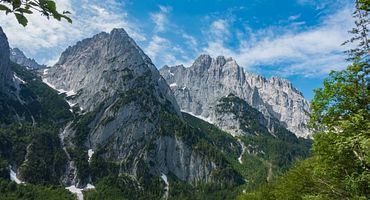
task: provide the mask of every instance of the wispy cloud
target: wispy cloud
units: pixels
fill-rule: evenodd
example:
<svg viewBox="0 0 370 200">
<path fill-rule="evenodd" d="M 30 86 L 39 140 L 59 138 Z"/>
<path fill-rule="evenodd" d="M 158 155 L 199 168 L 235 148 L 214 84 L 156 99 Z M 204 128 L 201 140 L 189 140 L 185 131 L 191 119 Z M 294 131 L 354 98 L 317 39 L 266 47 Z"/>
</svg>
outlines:
<svg viewBox="0 0 370 200">
<path fill-rule="evenodd" d="M 162 32 L 166 30 L 166 26 L 168 22 L 168 20 L 167 15 L 171 12 L 172 8 L 168 6 L 162 6 L 162 5 L 158 7 L 160 8 L 159 12 L 153 13 L 151 14 L 151 18 L 152 20 L 155 24 L 155 32 Z"/>
<path fill-rule="evenodd" d="M 288 17 L 289 22 L 290 21 L 294 21 L 300 18 L 301 15 L 299 14 L 297 15 L 293 15 Z"/>
<path fill-rule="evenodd" d="M 218 19 L 214 21 L 213 21 L 209 28 L 209 36 L 213 37 L 214 40 L 220 40 L 222 41 L 230 39 L 231 34 L 229 24 L 230 24 L 229 20 L 225 19 Z"/>
<path fill-rule="evenodd" d="M 240 38 L 240 44 L 238 48 L 231 48 L 225 45 L 224 41 L 220 41 L 219 31 L 211 28 L 215 26 L 211 24 L 210 33 L 216 36 L 212 39 L 208 40 L 207 45 L 203 50 L 205 52 L 215 56 L 222 55 L 233 57 L 243 66 L 255 70 L 264 70 L 264 67 L 270 67 L 268 72 L 285 76 L 295 75 L 312 76 L 320 76 L 326 74 L 331 70 L 344 68 L 346 64 L 343 53 L 344 47 L 339 45 L 349 37 L 347 30 L 352 26 L 351 11 L 351 7 L 347 7 L 323 19 L 320 25 L 301 31 L 291 30 L 288 26 L 282 34 L 280 30 L 275 32 L 273 27 L 265 30 L 249 33 L 248 37 Z"/>
<path fill-rule="evenodd" d="M 128 13 L 124 1 L 114 0 L 101 1 L 95 0 L 58 0 L 59 10 L 68 10 L 72 12 L 73 24 L 48 20 L 44 17 L 36 14 L 29 16 L 29 24 L 25 29 L 17 24 L 13 16 L 5 16 L 0 14 L 1 19 L 0 24 L 8 36 L 11 45 L 21 48 L 29 57 L 46 58 L 38 61 L 42 63 L 53 64 L 65 48 L 84 38 L 89 37 L 101 31 L 109 31 L 113 28 L 122 27 L 137 41 L 141 44 L 144 50 L 158 67 L 165 64 L 172 65 L 184 63 L 188 67 L 196 56 L 202 53 L 208 53 L 214 56 L 223 55 L 235 58 L 241 66 L 248 68 L 254 71 L 285 76 L 295 75 L 308 76 L 321 76 L 333 69 L 340 69 L 346 66 L 343 53 L 344 47 L 339 45 L 349 37 L 347 31 L 352 27 L 351 14 L 351 8 L 342 4 L 340 0 L 296 0 L 301 5 L 311 5 L 318 9 L 327 6 L 331 3 L 336 2 L 335 8 L 340 7 L 336 13 L 324 13 L 320 10 L 318 16 L 321 22 L 311 27 L 303 21 L 305 13 L 293 13 L 280 21 L 281 26 L 273 26 L 257 30 L 250 27 L 239 20 L 238 16 L 234 16 L 233 12 L 245 9 L 237 7 L 227 10 L 226 14 L 218 13 L 210 14 L 205 17 L 204 24 L 186 29 L 171 18 L 174 17 L 175 7 L 159 5 L 156 10 L 148 14 L 149 20 L 144 23 L 136 21 Z M 144 32 L 145 28 L 149 29 Z"/>
<path fill-rule="evenodd" d="M 169 6 L 165 6 L 159 5 L 159 11 L 150 14 L 151 19 L 154 24 L 153 34 L 144 50 L 152 60 L 152 61 L 158 65 L 157 67 L 161 67 L 164 65 L 175 65 L 187 63 L 188 60 L 191 60 L 185 55 L 190 52 L 185 52 L 183 47 L 186 43 L 191 49 L 196 49 L 198 44 L 196 39 L 192 36 L 186 33 L 180 28 L 175 24 L 170 23 L 169 16 L 173 8 Z M 183 44 L 179 44 L 170 40 L 163 35 L 170 32 L 172 34 L 179 36 L 183 38 Z"/>
<path fill-rule="evenodd" d="M 154 35 L 151 39 L 148 45 L 145 49 L 145 51 L 150 58 L 151 58 L 153 62 L 159 64 L 157 67 L 161 67 L 166 64 L 166 65 L 170 65 L 189 64 L 187 60 L 191 60 L 187 57 L 182 57 L 185 53 L 182 47 L 178 45 L 172 43 L 172 42 L 165 38 L 157 35 Z"/>
</svg>

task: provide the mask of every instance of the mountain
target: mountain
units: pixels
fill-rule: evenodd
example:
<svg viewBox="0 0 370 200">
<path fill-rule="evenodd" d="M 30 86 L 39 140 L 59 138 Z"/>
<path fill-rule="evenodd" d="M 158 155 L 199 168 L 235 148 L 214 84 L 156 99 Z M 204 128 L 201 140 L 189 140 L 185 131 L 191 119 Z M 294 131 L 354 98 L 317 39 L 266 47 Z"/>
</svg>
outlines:
<svg viewBox="0 0 370 200">
<path fill-rule="evenodd" d="M 47 67 L 46 65 L 42 65 L 38 63 L 33 59 L 26 57 L 22 51 L 20 49 L 16 48 L 10 48 L 10 60 L 13 62 L 31 69 L 42 69 Z"/>
<path fill-rule="evenodd" d="M 221 173 L 229 164 L 225 157 L 198 134 L 198 130 L 186 124 L 170 88 L 150 60 L 123 29 L 115 29 L 108 33 L 101 33 L 80 42 L 64 51 L 54 67 L 45 70 L 43 80 L 52 87 L 66 93 L 66 98 L 78 115 L 75 120 L 67 125 L 63 131 L 61 137 L 71 159 L 69 163 L 70 168 L 64 178 L 64 184 L 82 187 L 91 181 L 97 181 L 103 176 L 101 171 L 102 163 L 111 163 L 115 174 L 126 174 L 137 178 L 150 176 L 159 177 L 166 177 L 172 175 L 181 181 L 190 182 L 215 182 L 219 180 L 233 184 L 239 184 L 243 181 L 240 175 L 232 169 Z M 89 152 L 95 152 L 92 157 L 90 169 L 100 170 L 90 174 L 87 170 L 89 164 L 87 159 L 81 160 Z"/>
<path fill-rule="evenodd" d="M 9 86 L 11 82 L 12 75 L 11 70 L 9 56 L 9 45 L 7 39 L 7 38 L 1 27 L 0 28 L 0 92 L 4 92 L 6 88 L 6 86 Z"/>
<path fill-rule="evenodd" d="M 0 79 L 1 83 L 0 94 L 0 182 L 1 198 L 6 199 L 73 199 L 73 196 L 58 185 L 60 177 L 65 169 L 65 162 L 66 158 L 60 144 L 58 135 L 59 129 L 63 126 L 65 122 L 71 120 L 72 114 L 69 110 L 69 106 L 61 96 L 55 91 L 42 82 L 41 78 L 35 73 L 28 70 L 24 67 L 10 61 L 9 56 L 9 45 L 6 37 L 0 26 Z M 40 185 L 55 185 L 55 189 Z M 22 185 L 17 185 L 9 180 L 12 180 Z M 25 181 L 28 185 L 23 185 Z M 21 192 L 24 196 L 19 196 Z"/>
<path fill-rule="evenodd" d="M 296 137 L 277 119 L 264 114 L 234 93 L 229 93 L 216 100 L 212 124 L 181 110 L 171 88 L 151 61 L 123 29 L 115 29 L 108 33 L 102 33 L 81 41 L 65 50 L 56 65 L 43 71 L 30 70 L 9 60 L 9 47 L 4 32 L 0 41 L 4 59 L 0 59 L 2 87 L 0 94 L 0 189 L 5 197 L 25 199 L 75 199 L 67 190 L 77 195 L 79 199 L 144 199 L 235 199 L 241 188 L 254 189 L 284 172 L 295 162 L 309 155 L 310 141 Z M 234 118 L 238 119 L 238 127 L 229 124 Z M 18 196 L 21 191 L 25 198 Z"/>
<path fill-rule="evenodd" d="M 249 134 L 241 127 L 240 120 L 234 120 L 235 116 L 223 116 L 222 121 L 218 112 L 217 114 L 217 105 L 219 100 L 223 97 L 233 94 L 240 98 L 259 111 L 265 116 L 265 125 L 269 130 L 272 135 L 276 134 L 272 124 L 275 118 L 286 128 L 300 137 L 308 137 L 312 133 L 304 126 L 308 123 L 309 103 L 304 98 L 301 92 L 294 88 L 290 82 L 284 79 L 276 77 L 272 77 L 269 79 L 247 72 L 241 67 L 231 58 L 226 59 L 222 55 L 216 58 L 212 58 L 208 55 L 200 55 L 188 69 L 181 65 L 171 67 L 165 66 L 160 69 L 160 73 L 164 77 L 171 88 L 181 109 L 182 110 L 207 120 L 229 132 L 234 135 L 238 135 Z"/>
</svg>

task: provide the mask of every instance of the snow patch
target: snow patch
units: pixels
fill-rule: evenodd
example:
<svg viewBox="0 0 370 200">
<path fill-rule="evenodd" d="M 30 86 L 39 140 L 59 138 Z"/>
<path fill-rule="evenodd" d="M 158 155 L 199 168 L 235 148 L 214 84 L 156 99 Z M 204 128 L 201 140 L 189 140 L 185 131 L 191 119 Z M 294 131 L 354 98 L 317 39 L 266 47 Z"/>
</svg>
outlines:
<svg viewBox="0 0 370 200">
<path fill-rule="evenodd" d="M 67 97 L 71 96 L 76 95 L 76 94 L 77 93 L 72 90 L 68 91 L 63 89 L 57 89 L 54 85 L 49 82 L 48 81 L 46 78 L 42 78 L 42 81 L 50 87 L 55 90 L 58 91 L 59 94 L 65 93 Z"/>
<path fill-rule="evenodd" d="M 242 148 L 242 151 L 239 157 L 238 158 L 239 163 L 242 164 L 243 164 L 242 157 L 245 152 L 246 148 L 243 142 L 239 139 L 238 140 L 238 141 Z"/>
<path fill-rule="evenodd" d="M 16 172 L 13 171 L 11 167 L 12 166 L 9 166 L 10 170 L 10 179 L 18 184 L 21 184 L 26 183 L 17 178 L 17 176 Z"/>
<path fill-rule="evenodd" d="M 77 94 L 72 90 L 71 91 L 67 91 L 66 94 L 68 96 L 72 96 Z"/>
<path fill-rule="evenodd" d="M 87 187 L 86 185 L 85 190 L 94 189 L 95 189 L 95 186 L 91 184 L 87 184 Z"/>
<path fill-rule="evenodd" d="M 84 188 L 78 188 L 74 185 L 64 188 L 70 191 L 70 192 L 77 195 L 77 199 L 79 200 L 83 200 L 84 199 L 82 191 L 90 190 L 91 189 L 95 189 L 95 186 L 91 184 L 86 184 L 88 185 Z"/>
<path fill-rule="evenodd" d="M 70 192 L 77 195 L 77 199 L 79 200 L 83 200 L 83 195 L 82 190 L 84 189 L 77 188 L 77 187 L 73 185 L 73 186 L 68 187 L 64 188 L 70 191 Z"/>
<path fill-rule="evenodd" d="M 177 83 L 174 83 L 170 84 L 171 89 L 172 87 L 176 87 L 177 85 Z"/>
<path fill-rule="evenodd" d="M 171 76 L 174 76 L 174 72 L 173 74 L 169 69 L 168 72 Z"/>
<path fill-rule="evenodd" d="M 163 197 L 163 199 L 168 199 L 169 195 L 169 184 L 168 179 L 166 175 L 162 173 L 161 177 L 162 179 L 165 183 L 166 184 L 165 189 L 165 193 Z"/>
<path fill-rule="evenodd" d="M 71 96 L 76 95 L 76 92 L 72 91 L 74 90 L 67 91 L 63 89 L 57 89 L 54 85 L 49 82 L 48 82 L 46 78 L 42 78 L 42 81 L 46 84 L 51 88 L 57 91 L 58 91 L 59 94 L 65 93 L 67 98 L 68 97 Z M 69 105 L 71 108 L 75 106 L 76 104 L 77 103 L 73 103 L 67 100 L 66 101 Z M 46 72 L 47 75 L 47 70 L 49 69 L 45 69 L 44 72 L 44 76 Z M 74 112 L 71 109 L 69 110 L 72 112 Z M 81 106 L 80 108 L 82 110 L 83 110 Z"/>
<path fill-rule="evenodd" d="M 43 74 L 43 75 L 47 75 L 48 74 L 48 70 L 50 69 L 44 69 Z"/>
<path fill-rule="evenodd" d="M 94 153 L 95 152 L 91 149 L 89 149 L 88 152 L 88 162 L 91 162 L 91 159 Z"/>
<path fill-rule="evenodd" d="M 75 103 L 71 103 L 70 101 L 66 100 L 66 101 L 69 105 L 71 108 L 77 104 Z"/>
<path fill-rule="evenodd" d="M 26 81 L 25 81 L 19 77 L 14 73 L 14 79 L 12 80 L 16 81 L 20 82 L 18 83 L 26 84 Z"/>
<path fill-rule="evenodd" d="M 182 110 L 180 111 L 191 115 L 207 122 L 211 124 L 215 124 L 214 123 L 211 119 L 210 117 L 206 118 L 202 116 L 198 115 L 195 115 L 194 113 Z"/>
</svg>

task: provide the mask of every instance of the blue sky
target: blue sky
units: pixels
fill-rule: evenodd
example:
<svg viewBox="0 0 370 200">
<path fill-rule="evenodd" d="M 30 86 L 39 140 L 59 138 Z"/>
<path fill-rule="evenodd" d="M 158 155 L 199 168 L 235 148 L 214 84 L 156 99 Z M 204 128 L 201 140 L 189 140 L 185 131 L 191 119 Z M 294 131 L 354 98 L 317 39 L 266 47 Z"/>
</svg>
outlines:
<svg viewBox="0 0 370 200">
<path fill-rule="evenodd" d="M 56 0 L 60 10 L 68 10 L 72 12 L 73 24 L 48 20 L 41 16 L 33 15 L 29 17 L 31 23 L 25 28 L 17 25 L 12 17 L 6 16 L 1 16 L 0 24 L 8 36 L 11 46 L 18 47 L 24 51 L 27 56 L 34 58 L 41 63 L 45 63 L 51 65 L 57 61 L 61 52 L 68 46 L 74 45 L 77 41 L 103 31 L 109 32 L 114 27 L 124 27 L 159 69 L 164 65 L 172 65 L 183 64 L 189 67 L 198 55 L 205 53 L 215 56 L 222 55 L 233 58 L 248 71 L 261 74 L 267 77 L 274 76 L 280 76 L 289 79 L 310 100 L 313 96 L 312 90 L 320 86 L 323 80 L 331 70 L 339 70 L 346 67 L 345 56 L 342 52 L 346 48 L 339 45 L 350 37 L 347 32 L 352 26 L 351 14 L 352 10 L 352 0 L 197 0 L 109 0 L 105 1 L 93 0 Z"/>
</svg>

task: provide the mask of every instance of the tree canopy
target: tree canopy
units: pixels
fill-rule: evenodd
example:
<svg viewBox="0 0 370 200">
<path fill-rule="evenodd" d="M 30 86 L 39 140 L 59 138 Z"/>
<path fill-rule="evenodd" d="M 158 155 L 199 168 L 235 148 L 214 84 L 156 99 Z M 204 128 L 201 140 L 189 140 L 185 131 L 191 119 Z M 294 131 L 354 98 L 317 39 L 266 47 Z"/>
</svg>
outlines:
<svg viewBox="0 0 370 200">
<path fill-rule="evenodd" d="M 71 13 L 68 11 L 59 12 L 57 11 L 57 7 L 55 1 L 51 0 L 0 0 L 0 11 L 4 12 L 6 14 L 13 13 L 15 16 L 19 24 L 24 25 L 22 26 L 27 26 L 28 22 L 28 20 L 26 16 L 28 14 L 33 14 L 34 12 L 38 12 L 49 19 L 51 17 L 59 21 L 63 19 L 69 22 L 70 23 L 72 23 L 72 21 L 67 15 Z"/>
<path fill-rule="evenodd" d="M 331 72 L 328 77 L 324 80 L 323 87 L 315 90 L 315 96 L 312 102 L 311 126 L 314 130 L 313 157 L 300 162 L 274 183 L 270 183 L 256 191 L 240 195 L 241 199 L 280 199 L 284 200 L 291 199 L 313 200 L 336 199 L 352 199 L 361 200 L 370 199 L 370 80 L 369 29 L 369 20 L 370 0 L 355 0 L 355 10 L 353 16 L 355 20 L 355 28 L 350 31 L 354 36 L 345 43 L 354 43 L 355 47 L 346 52 L 352 63 L 345 70 Z"/>
</svg>

